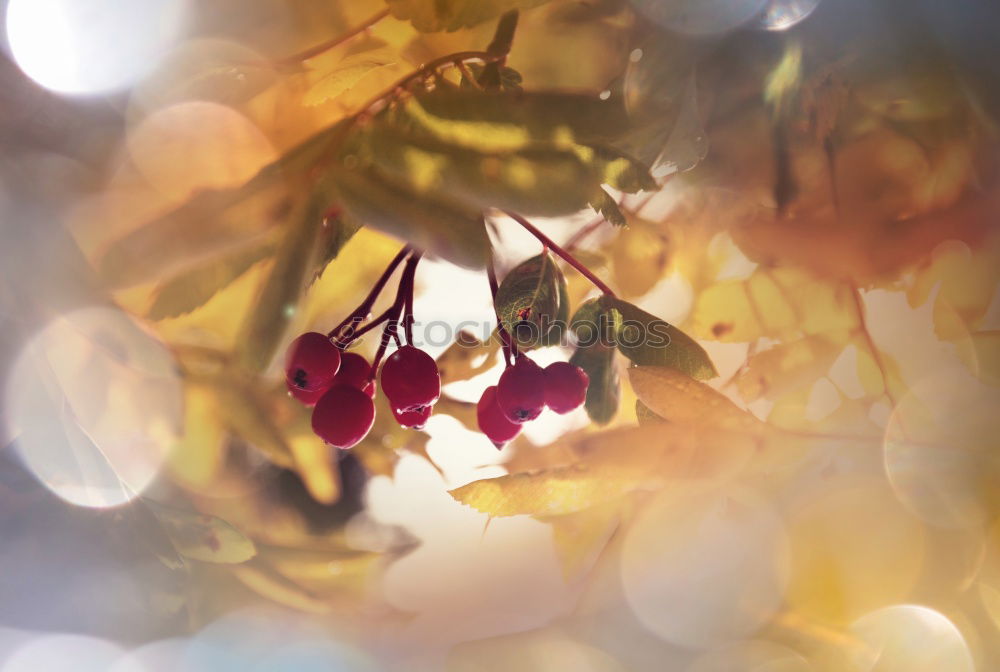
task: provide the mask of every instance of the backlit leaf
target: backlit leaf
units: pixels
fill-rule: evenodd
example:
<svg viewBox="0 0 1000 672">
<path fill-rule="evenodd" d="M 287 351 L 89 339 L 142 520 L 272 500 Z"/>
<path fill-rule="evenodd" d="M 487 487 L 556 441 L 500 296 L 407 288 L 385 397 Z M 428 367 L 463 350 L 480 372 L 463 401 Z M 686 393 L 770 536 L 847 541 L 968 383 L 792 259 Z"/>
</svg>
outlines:
<svg viewBox="0 0 1000 672">
<path fill-rule="evenodd" d="M 322 213 L 325 207 L 317 198 L 313 197 L 295 206 L 294 225 L 290 227 L 276 252 L 274 261 L 252 308 L 248 313 L 241 327 L 236 350 L 236 360 L 252 371 L 263 371 L 268 366 L 285 331 L 294 314 L 299 299 L 308 279 L 307 274 L 314 264 L 317 253 L 316 244 L 322 225 Z"/>
<path fill-rule="evenodd" d="M 395 64 L 398 58 L 391 49 L 384 48 L 366 51 L 349 55 L 340 60 L 335 67 L 312 85 L 306 93 L 303 99 L 303 104 L 307 106 L 316 106 L 335 99 L 352 88 L 367 76 L 377 70 Z"/>
<path fill-rule="evenodd" d="M 558 342 L 568 315 L 565 278 L 549 254 L 545 253 L 522 262 L 508 273 L 500 285 L 495 300 L 496 310 L 502 324 L 520 346 L 529 348 Z"/>
<path fill-rule="evenodd" d="M 158 286 L 155 299 L 147 314 L 150 319 L 157 320 L 175 317 L 191 312 L 204 304 L 214 295 L 246 272 L 255 264 L 273 254 L 275 248 L 272 244 L 267 243 L 237 250 L 223 257 L 205 261 L 199 266 L 183 272 L 178 276 Z"/>
<path fill-rule="evenodd" d="M 198 266 L 218 254 L 252 244 L 279 228 L 294 225 L 298 211 L 294 192 L 296 184 L 305 181 L 307 171 L 336 144 L 346 128 L 344 124 L 335 124 L 305 141 L 273 163 L 266 166 L 244 185 L 236 189 L 200 191 L 186 203 L 113 242 L 101 254 L 97 263 L 98 271 L 104 280 L 113 287 L 128 287 L 150 281 L 175 276 L 184 270 Z"/>
<path fill-rule="evenodd" d="M 724 395 L 702 382 L 693 379 L 673 368 L 660 366 L 637 366 L 628 369 L 629 378 L 633 388 L 640 401 L 656 414 L 672 423 L 697 424 L 722 429 L 752 433 L 762 431 L 765 425 L 749 413 L 739 408 Z"/>
<path fill-rule="evenodd" d="M 421 195 L 375 171 L 367 169 L 338 173 L 336 187 L 342 207 L 353 217 L 367 225 L 404 240 L 419 248 L 440 256 L 458 265 L 469 268 L 483 268 L 487 259 L 489 244 L 481 213 L 443 195 Z"/>
</svg>

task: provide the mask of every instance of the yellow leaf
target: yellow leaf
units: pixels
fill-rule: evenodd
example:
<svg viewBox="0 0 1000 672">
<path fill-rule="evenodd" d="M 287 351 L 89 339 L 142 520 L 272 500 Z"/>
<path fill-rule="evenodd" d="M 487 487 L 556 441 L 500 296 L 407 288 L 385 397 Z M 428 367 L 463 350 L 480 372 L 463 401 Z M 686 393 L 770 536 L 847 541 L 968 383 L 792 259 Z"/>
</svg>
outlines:
<svg viewBox="0 0 1000 672">
<path fill-rule="evenodd" d="M 331 609 L 331 605 L 315 593 L 304 588 L 276 571 L 265 563 L 255 560 L 233 568 L 233 573 L 245 585 L 261 595 L 283 605 L 311 613 L 320 614 L 328 613 Z"/>
<path fill-rule="evenodd" d="M 729 399 L 706 384 L 695 380 L 673 369 L 665 367 L 633 367 L 628 370 L 631 383 L 639 399 L 656 414 L 673 423 L 701 425 L 707 427 L 751 433 L 758 433 L 764 430 L 764 424 L 746 411 L 739 408 Z"/>
<path fill-rule="evenodd" d="M 190 382 L 185 388 L 184 409 L 184 432 L 169 456 L 171 470 L 175 478 L 188 487 L 198 489 L 208 487 L 224 464 L 226 431 L 220 420 L 221 411 L 213 390 L 208 386 Z"/>
<path fill-rule="evenodd" d="M 340 496 L 341 488 L 337 457 L 334 453 L 334 449 L 323 442 L 307 426 L 306 431 L 296 433 L 288 438 L 288 443 L 297 471 L 310 494 L 318 502 L 329 505 L 336 503 Z"/>
<path fill-rule="evenodd" d="M 344 58 L 330 71 L 326 73 L 308 89 L 302 103 L 307 106 L 316 106 L 337 98 L 351 89 L 367 76 L 377 70 L 393 65 L 399 60 L 393 49 L 382 48 L 349 55 Z"/>
<path fill-rule="evenodd" d="M 804 270 L 788 267 L 758 269 L 748 279 L 725 281 L 709 287 L 698 297 L 692 316 L 692 331 L 696 338 L 714 339 L 726 342 L 743 342 L 766 336 L 786 341 L 799 334 L 820 334 L 825 332 L 850 329 L 855 326 L 855 317 L 852 311 L 851 289 L 845 285 L 825 281 Z"/>
<path fill-rule="evenodd" d="M 177 509 L 147 500 L 143 500 L 162 526 L 178 553 L 192 559 L 207 562 L 229 564 L 243 563 L 254 557 L 257 553 L 253 542 L 227 522 L 219 518 L 194 512 Z"/>
<path fill-rule="evenodd" d="M 782 343 L 754 355 L 737 378 L 737 385 L 742 398 L 749 403 L 761 398 L 774 399 L 792 391 L 812 384 L 826 373 L 843 348 L 843 341 L 824 335 L 806 337 L 792 342 Z"/>
<path fill-rule="evenodd" d="M 496 516 L 528 515 L 549 516 L 569 514 L 618 499 L 632 492 L 658 489 L 665 486 L 698 488 L 734 476 L 762 446 L 760 437 L 745 431 L 729 431 L 686 424 L 653 424 L 648 426 L 623 428 L 571 438 L 569 445 L 574 460 L 569 464 L 475 481 L 450 492 L 455 499 L 481 512 Z"/>
</svg>

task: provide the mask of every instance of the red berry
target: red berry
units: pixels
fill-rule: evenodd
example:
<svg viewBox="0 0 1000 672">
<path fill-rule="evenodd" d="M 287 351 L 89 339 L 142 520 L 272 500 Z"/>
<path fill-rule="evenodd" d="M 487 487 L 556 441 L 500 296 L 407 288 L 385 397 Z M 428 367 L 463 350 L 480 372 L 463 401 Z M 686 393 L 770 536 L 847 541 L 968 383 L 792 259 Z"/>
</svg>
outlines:
<svg viewBox="0 0 1000 672">
<path fill-rule="evenodd" d="M 392 407 L 401 411 L 415 410 L 435 403 L 441 394 L 441 381 L 436 362 L 426 353 L 412 346 L 407 345 L 397 349 L 386 361 L 381 370 L 381 386 Z"/>
<path fill-rule="evenodd" d="M 515 437 L 521 430 L 521 425 L 510 421 L 506 416 L 497 402 L 497 386 L 490 386 L 484 392 L 477 405 L 477 415 L 478 425 L 481 431 L 500 449 L 505 443 Z"/>
<path fill-rule="evenodd" d="M 589 383 L 589 377 L 583 369 L 568 362 L 559 361 L 549 365 L 544 370 L 545 381 L 544 386 L 546 405 L 558 414 L 565 414 L 577 408 L 584 403 Z"/>
<path fill-rule="evenodd" d="M 421 407 L 416 410 L 400 411 L 393 409 L 393 414 L 398 423 L 404 428 L 417 429 L 422 429 L 431 415 L 433 407 L 430 405 Z"/>
<path fill-rule="evenodd" d="M 304 390 L 292 385 L 288 385 L 289 395 L 306 406 L 310 407 L 315 405 L 322 396 L 326 392 L 328 388 L 316 390 Z"/>
<path fill-rule="evenodd" d="M 347 352 L 342 354 L 340 368 L 334 380 L 338 384 L 345 384 L 362 390 L 372 399 L 375 395 L 375 386 L 374 381 L 370 380 L 371 367 L 365 357 L 355 352 Z"/>
<path fill-rule="evenodd" d="M 317 332 L 307 332 L 295 339 L 289 347 L 286 355 L 285 366 L 286 383 L 290 389 L 294 388 L 314 392 L 326 389 L 330 386 L 339 369 L 341 362 L 341 353 L 328 337 Z"/>
<path fill-rule="evenodd" d="M 517 423 L 525 423 L 538 417 L 545 406 L 545 389 L 544 370 L 526 356 L 520 356 L 514 365 L 507 368 L 500 377 L 497 387 L 497 400 L 500 407 L 510 421 Z"/>
<path fill-rule="evenodd" d="M 317 403 L 312 414 L 312 427 L 314 432 L 327 443 L 340 448 L 350 448 L 362 440 L 372 428 L 375 415 L 375 408 L 372 399 L 359 389 L 345 385 L 335 385 L 326 392 Z"/>
</svg>

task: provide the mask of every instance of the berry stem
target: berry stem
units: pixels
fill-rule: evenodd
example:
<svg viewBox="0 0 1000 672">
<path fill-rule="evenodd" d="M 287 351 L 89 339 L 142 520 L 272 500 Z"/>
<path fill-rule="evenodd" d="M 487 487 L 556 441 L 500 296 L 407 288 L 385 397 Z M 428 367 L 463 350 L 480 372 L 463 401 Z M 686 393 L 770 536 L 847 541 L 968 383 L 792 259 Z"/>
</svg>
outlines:
<svg viewBox="0 0 1000 672">
<path fill-rule="evenodd" d="M 389 9 L 384 9 L 370 17 L 358 25 L 344 33 L 326 42 L 316 45 L 305 50 L 277 60 L 272 63 L 275 65 L 295 65 L 308 60 L 328 51 L 350 40 L 374 26 L 389 15 Z"/>
<path fill-rule="evenodd" d="M 579 272 L 607 296 L 616 297 L 615 293 L 583 264 L 576 259 L 572 254 L 562 248 L 523 217 L 514 212 L 502 211 L 517 222 L 550 250 Z"/>
<path fill-rule="evenodd" d="M 407 266 L 408 275 L 404 275 L 404 279 L 409 279 L 405 287 L 401 283 L 400 290 L 404 296 L 404 301 L 403 324 L 406 342 L 411 346 L 413 343 L 413 324 L 415 320 L 413 307 L 414 301 L 415 279 L 416 268 L 422 256 L 422 252 L 414 252 L 411 258 L 412 270 L 410 265 Z"/>
<path fill-rule="evenodd" d="M 377 374 L 378 369 L 390 341 L 394 339 L 399 343 L 397 331 L 401 315 L 405 309 L 407 292 L 412 290 L 416 267 L 423 253 L 415 252 L 409 256 L 398 287 L 396 297 L 392 306 L 385 312 L 386 319 L 379 347 L 373 360 L 369 380 L 374 380 Z"/>
<path fill-rule="evenodd" d="M 350 339 L 357 325 L 369 315 L 372 307 L 395 270 L 413 249 L 408 245 L 402 248 L 392 260 L 376 282 L 363 302 L 346 318 L 332 330 L 327 335 L 332 338 L 337 335 L 338 345 L 345 339 Z M 345 334 L 338 333 L 346 328 Z"/>
</svg>

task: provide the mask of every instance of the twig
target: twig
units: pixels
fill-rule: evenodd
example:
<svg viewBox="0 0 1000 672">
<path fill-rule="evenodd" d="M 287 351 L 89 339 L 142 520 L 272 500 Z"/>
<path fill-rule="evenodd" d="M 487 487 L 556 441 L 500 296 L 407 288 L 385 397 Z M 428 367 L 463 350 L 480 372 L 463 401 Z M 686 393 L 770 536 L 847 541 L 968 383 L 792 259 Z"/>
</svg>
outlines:
<svg viewBox="0 0 1000 672">
<path fill-rule="evenodd" d="M 524 218 L 516 213 L 508 211 L 503 211 L 539 240 L 545 246 L 579 272 L 606 295 L 615 298 L 615 293 L 583 264 L 576 259 L 568 252 L 554 242 Z"/>
<path fill-rule="evenodd" d="M 385 9 L 373 15 L 357 26 L 342 34 L 328 41 L 291 55 L 272 61 L 272 64 L 279 66 L 295 65 L 313 58 L 342 44 L 371 28 L 389 15 L 389 10 Z"/>
</svg>

